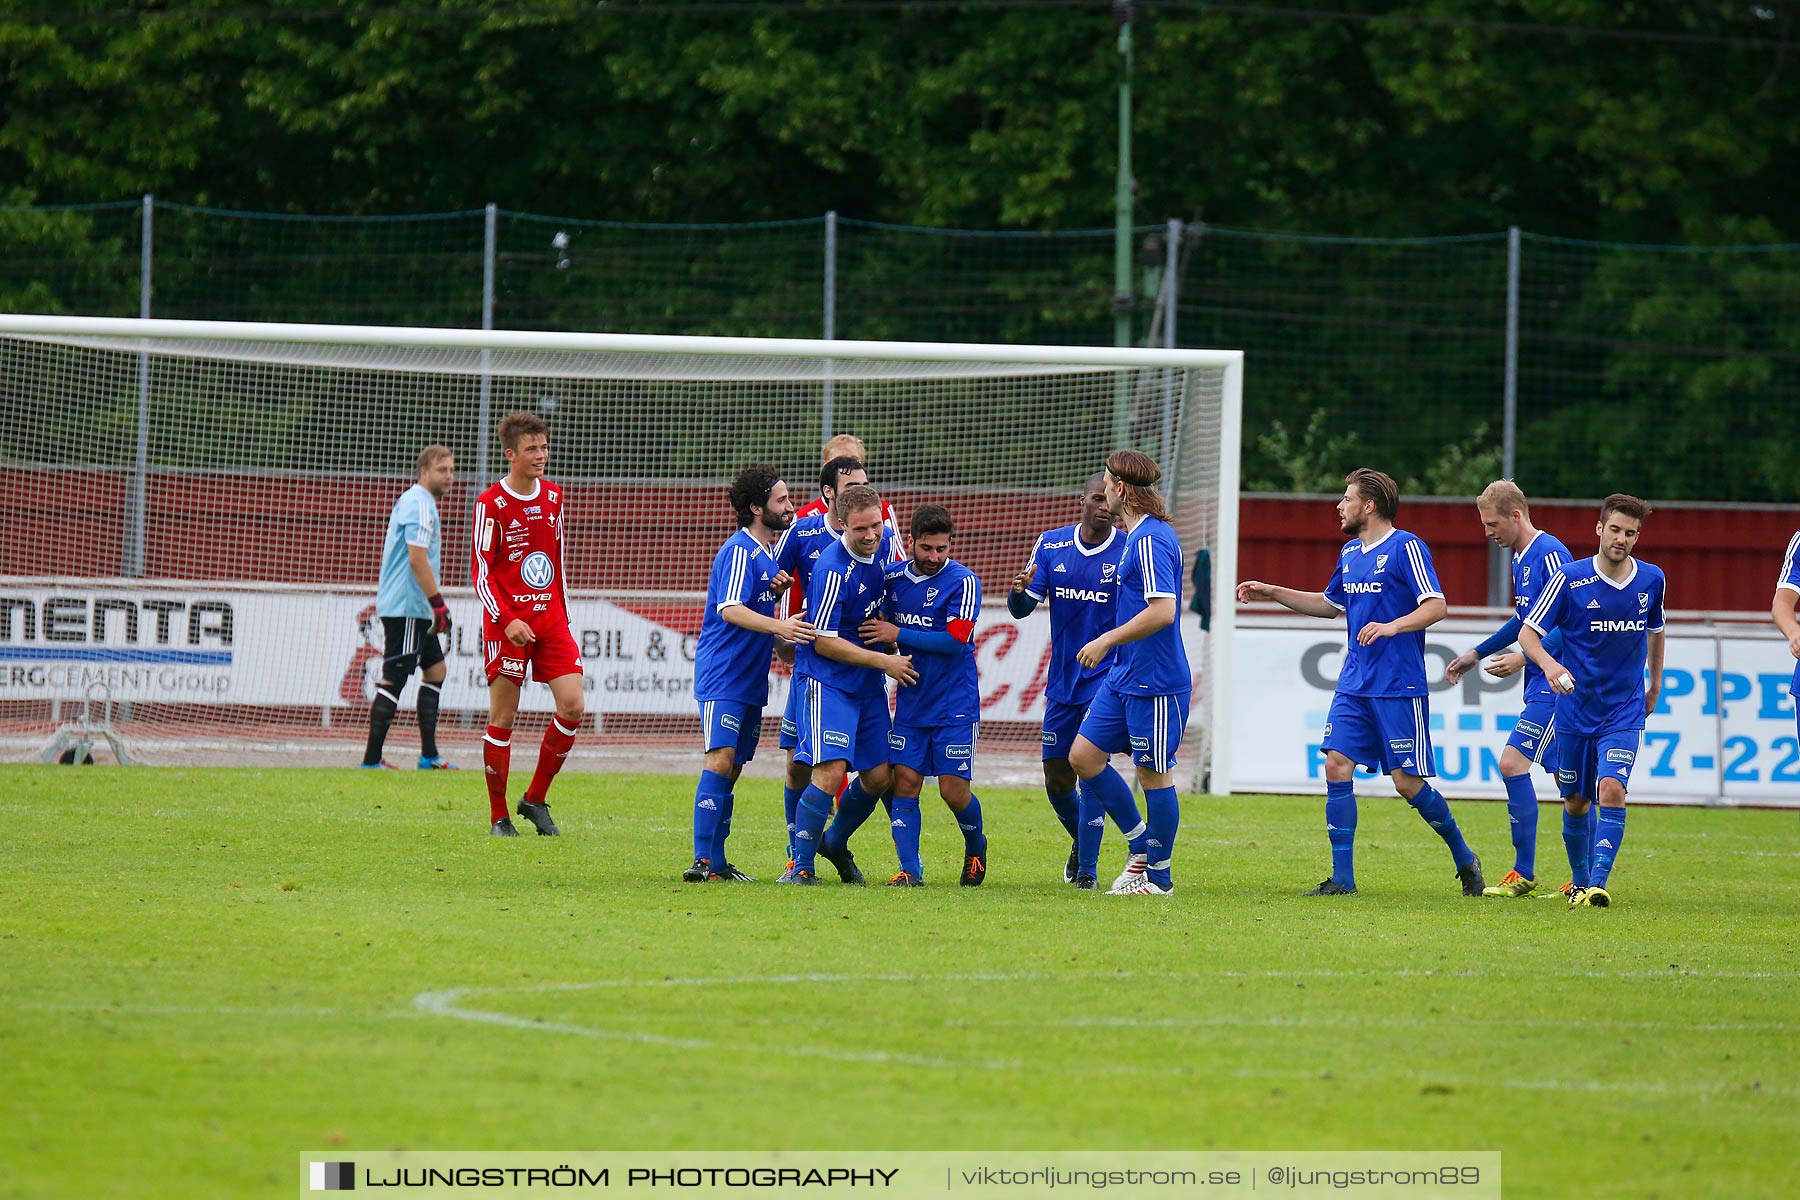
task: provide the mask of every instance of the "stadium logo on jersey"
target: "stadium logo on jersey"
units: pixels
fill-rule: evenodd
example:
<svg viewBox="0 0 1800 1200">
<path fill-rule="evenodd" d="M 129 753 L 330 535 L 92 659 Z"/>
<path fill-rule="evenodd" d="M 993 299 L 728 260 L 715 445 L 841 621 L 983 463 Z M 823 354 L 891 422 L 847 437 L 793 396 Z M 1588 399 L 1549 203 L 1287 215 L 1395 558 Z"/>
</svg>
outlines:
<svg viewBox="0 0 1800 1200">
<path fill-rule="evenodd" d="M 1614 748 L 1607 751 L 1607 762 L 1630 764 L 1635 761 L 1635 752 L 1629 749 L 1619 748 Z"/>
<path fill-rule="evenodd" d="M 1066 548 L 1075 544 L 1073 540 L 1053 542 L 1043 542 L 1040 548 L 1044 550 Z"/>
<path fill-rule="evenodd" d="M 1611 632 L 1641 632 L 1645 630 L 1646 622 L 1642 620 L 1636 621 L 1612 620 L 1599 620 L 1590 622 L 1590 632 L 1600 633 Z"/>
<path fill-rule="evenodd" d="M 1541 737 L 1544 731 L 1542 726 L 1535 723 L 1521 719 L 1516 724 L 1515 728 L 1520 733 L 1532 737 Z"/>
<path fill-rule="evenodd" d="M 540 550 L 529 555 L 520 566 L 520 578 L 530 587 L 540 590 L 547 588 L 555 579 L 555 568 L 549 556 Z"/>
<path fill-rule="evenodd" d="M 887 739 L 890 748 L 898 750 L 903 750 L 906 744 L 906 740 L 904 736 L 896 733 L 890 732 Z"/>
<path fill-rule="evenodd" d="M 826 731 L 823 735 L 823 744 L 847 748 L 851 742 L 847 733 L 835 731 Z"/>
<path fill-rule="evenodd" d="M 945 750 L 946 757 L 953 759 L 970 759 L 972 752 L 972 746 L 968 744 L 948 745 Z"/>
</svg>

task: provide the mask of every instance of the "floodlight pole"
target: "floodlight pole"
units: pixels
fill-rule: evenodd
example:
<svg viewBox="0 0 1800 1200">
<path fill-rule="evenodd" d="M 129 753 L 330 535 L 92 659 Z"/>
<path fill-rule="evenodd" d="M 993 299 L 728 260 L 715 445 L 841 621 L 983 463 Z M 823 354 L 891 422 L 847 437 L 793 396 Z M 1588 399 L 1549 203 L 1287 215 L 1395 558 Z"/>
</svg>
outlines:
<svg viewBox="0 0 1800 1200">
<path fill-rule="evenodd" d="M 1132 345 L 1132 310 L 1133 306 L 1131 241 L 1134 213 L 1131 129 L 1131 87 L 1133 64 L 1132 25 L 1134 12 L 1131 0 L 1114 0 L 1112 12 L 1119 29 L 1117 46 L 1122 68 L 1119 89 L 1117 166 L 1115 204 L 1115 285 L 1113 301 L 1115 347 L 1126 347 Z M 1113 423 L 1113 445 L 1118 447 L 1126 446 L 1129 434 L 1130 382 L 1122 373 L 1115 384 Z"/>
</svg>

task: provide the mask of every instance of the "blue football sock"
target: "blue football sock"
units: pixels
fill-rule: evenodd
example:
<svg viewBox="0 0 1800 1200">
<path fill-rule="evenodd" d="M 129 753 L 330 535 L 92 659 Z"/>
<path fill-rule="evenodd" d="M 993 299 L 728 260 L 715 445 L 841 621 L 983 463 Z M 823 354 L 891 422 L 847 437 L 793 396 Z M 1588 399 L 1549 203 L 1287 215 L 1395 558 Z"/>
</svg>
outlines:
<svg viewBox="0 0 1800 1200">
<path fill-rule="evenodd" d="M 1570 865 L 1572 885 L 1576 888 L 1586 888 L 1589 884 L 1591 841 L 1588 826 L 1588 814 L 1575 815 L 1565 810 L 1563 816 L 1563 837 Z M 1590 804 L 1590 811 L 1597 806 Z"/>
<path fill-rule="evenodd" d="M 816 856 L 819 843 L 832 809 L 833 795 L 809 784 L 802 793 L 796 810 L 795 853 L 796 869 L 816 871 Z"/>
<path fill-rule="evenodd" d="M 1524 774 L 1502 778 L 1507 794 L 1507 806 L 1515 857 L 1514 870 L 1527 879 L 1535 879 L 1535 852 L 1538 822 L 1537 801 L 1534 783 L 1528 769 Z"/>
<path fill-rule="evenodd" d="M 1588 837 L 1588 856 L 1590 867 L 1590 875 L 1593 859 L 1593 849 L 1597 834 L 1597 824 L 1600 807 L 1598 800 L 1594 799 L 1590 802 L 1586 817 L 1586 825 Z"/>
<path fill-rule="evenodd" d="M 1078 873 L 1097 876 L 1098 859 L 1104 835 L 1107 807 L 1098 779 L 1080 781 L 1079 789 L 1077 844 Z"/>
<path fill-rule="evenodd" d="M 921 815 L 919 796 L 902 796 L 895 794 L 892 801 L 891 828 L 900 870 L 911 874 L 916 878 L 922 878 L 922 865 L 920 859 Z"/>
<path fill-rule="evenodd" d="M 1463 837 L 1450 811 L 1447 800 L 1427 782 L 1409 803 L 1446 843 L 1458 868 L 1464 867 L 1473 861 L 1475 856 Z"/>
<path fill-rule="evenodd" d="M 708 770 L 703 770 L 696 787 L 693 815 L 694 858 L 711 860 L 717 830 L 726 796 L 730 794 L 731 784 L 729 778 Z M 720 864 L 716 861 L 712 861 L 714 867 Z"/>
<path fill-rule="evenodd" d="M 1078 816 L 1079 792 L 1057 793 L 1047 791 L 1047 796 L 1057 818 L 1072 839 L 1078 838 Z"/>
<path fill-rule="evenodd" d="M 1170 869 L 1173 849 L 1180 822 L 1180 807 L 1176 788 L 1170 787 L 1146 788 L 1144 795 L 1148 821 L 1146 842 L 1148 859 L 1146 866 L 1150 881 L 1165 889 L 1172 886 Z"/>
<path fill-rule="evenodd" d="M 1593 845 L 1589 886 L 1601 888 L 1606 887 L 1617 854 L 1623 843 L 1627 809 L 1623 807 L 1605 807 L 1595 804 L 1594 808 L 1598 809 L 1597 832 Z"/>
<path fill-rule="evenodd" d="M 721 808 L 713 840 L 710 861 L 714 870 L 718 871 L 728 863 L 726 844 L 730 835 L 732 818 L 735 805 L 735 795 L 728 793 L 724 798 Z"/>
<path fill-rule="evenodd" d="M 787 833 L 787 841 L 788 859 L 793 860 L 796 856 L 795 844 L 796 812 L 804 788 L 795 788 L 784 785 L 783 792 L 784 813 Z"/>
<path fill-rule="evenodd" d="M 1356 886 L 1354 870 L 1354 847 L 1358 816 L 1358 810 L 1353 781 L 1334 782 L 1327 781 L 1325 817 L 1332 858 L 1332 880 L 1343 887 L 1354 890 Z"/>
<path fill-rule="evenodd" d="M 1105 792 L 1107 811 L 1116 826 L 1127 840 L 1129 851 L 1134 854 L 1147 853 L 1148 830 L 1147 825 L 1138 808 L 1132 790 L 1109 764 L 1102 773 L 1119 780 L 1120 787 L 1112 788 L 1109 784 Z"/>
<path fill-rule="evenodd" d="M 861 778 L 853 779 L 844 792 L 839 803 L 837 815 L 824 835 L 823 845 L 828 847 L 835 853 L 845 848 L 849 839 L 872 814 L 878 803 L 878 798 L 869 794 L 863 787 Z"/>
<path fill-rule="evenodd" d="M 983 828 L 982 812 L 978 796 L 971 793 L 970 800 L 961 813 L 956 814 L 957 820 L 965 840 L 965 855 L 986 855 L 986 839 Z"/>
</svg>

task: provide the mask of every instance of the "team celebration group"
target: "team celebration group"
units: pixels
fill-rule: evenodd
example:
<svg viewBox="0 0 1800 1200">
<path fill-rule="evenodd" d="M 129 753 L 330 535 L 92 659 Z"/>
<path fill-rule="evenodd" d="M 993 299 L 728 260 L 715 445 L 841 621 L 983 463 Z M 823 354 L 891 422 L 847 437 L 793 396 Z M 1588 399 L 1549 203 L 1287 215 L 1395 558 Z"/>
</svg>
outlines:
<svg viewBox="0 0 1800 1200">
<path fill-rule="evenodd" d="M 954 514 L 939 504 L 917 506 L 905 535 L 870 480 L 863 444 L 847 434 L 825 444 L 817 499 L 801 508 L 777 468 L 753 463 L 739 471 L 726 496 L 739 524 L 714 557 L 696 655 L 694 688 L 705 754 L 694 796 L 691 883 L 752 880 L 728 856 L 736 781 L 758 750 L 774 657 L 793 665 L 781 728 L 788 863 L 777 882 L 813 886 L 821 857 L 844 883 L 865 883 L 850 840 L 881 807 L 897 859 L 889 886 L 922 887 L 920 793 L 930 776 L 963 835 L 960 884 L 978 887 L 988 872 L 988 842 L 974 779 L 980 700 L 974 637 L 982 581 L 953 558 Z M 1423 632 L 1447 613 L 1428 546 L 1395 525 L 1400 493 L 1388 475 L 1362 467 L 1350 473 L 1336 511 L 1346 542 L 1321 592 L 1246 580 L 1235 596 L 1348 623 L 1348 645 L 1323 735 L 1331 873 L 1305 896 L 1355 895 L 1356 766 L 1380 770 L 1446 845 L 1463 895 L 1520 898 L 1538 890 L 1536 766 L 1554 772 L 1562 797 L 1570 905 L 1605 908 L 1625 828 L 1627 790 L 1647 714 L 1656 707 L 1663 662 L 1664 574 L 1633 554 L 1650 506 L 1627 494 L 1607 496 L 1596 520 L 1597 553 L 1577 562 L 1557 538 L 1532 526 L 1526 497 L 1510 480 L 1489 484 L 1476 501 L 1488 538 L 1511 554 L 1516 615 L 1446 669 L 1453 684 L 1478 666 L 1497 678 L 1523 673 L 1524 705 L 1500 759 L 1513 840 L 1513 867 L 1493 886 L 1435 786 Z M 1071 842 L 1064 882 L 1095 891 L 1107 822 L 1125 837 L 1128 857 L 1109 894 L 1169 896 L 1180 810 L 1174 775 L 1194 679 L 1179 630 L 1185 564 L 1148 455 L 1127 448 L 1110 453 L 1074 499 L 1075 522 L 1040 534 L 1006 595 L 1014 619 L 1048 607 L 1051 639 L 1041 740 L 1046 798 Z M 482 648 L 491 706 L 482 745 L 493 835 L 517 836 L 508 802 L 512 731 L 526 674 L 549 686 L 556 706 L 516 813 L 543 835 L 557 835 L 547 795 L 584 718 L 581 664 L 565 604 L 563 490 L 546 479 L 550 430 L 540 417 L 514 412 L 497 430 L 510 470 L 474 502 L 470 579 L 483 610 Z M 419 454 L 419 481 L 397 500 L 389 521 L 376 606 L 387 642 L 362 766 L 376 770 L 407 679 L 419 669 L 420 768 L 449 769 L 434 739 L 450 612 L 441 594 L 439 501 L 455 480 L 452 452 L 434 444 Z M 1800 533 L 1789 545 L 1770 611 L 1800 660 Z M 1128 753 L 1144 803 L 1111 763 Z"/>
</svg>

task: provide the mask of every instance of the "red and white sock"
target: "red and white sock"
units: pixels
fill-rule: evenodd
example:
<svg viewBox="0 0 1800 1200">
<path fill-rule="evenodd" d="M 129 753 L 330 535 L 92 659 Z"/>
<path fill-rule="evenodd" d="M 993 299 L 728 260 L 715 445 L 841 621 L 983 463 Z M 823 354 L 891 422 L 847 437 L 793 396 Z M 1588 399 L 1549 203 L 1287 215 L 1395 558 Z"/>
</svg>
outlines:
<svg viewBox="0 0 1800 1200">
<path fill-rule="evenodd" d="M 553 716 L 545 731 L 535 772 L 524 798 L 527 802 L 543 804 L 552 782 L 562 766 L 574 742 L 577 730 L 563 725 L 558 717 Z"/>
<path fill-rule="evenodd" d="M 495 822 L 509 818 L 507 794 L 512 730 L 489 725 L 483 740 L 483 754 L 490 807 L 490 821 Z"/>
</svg>

